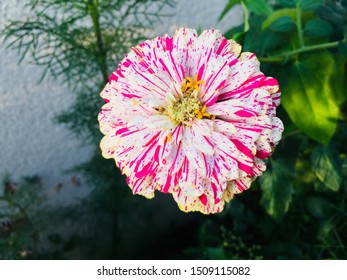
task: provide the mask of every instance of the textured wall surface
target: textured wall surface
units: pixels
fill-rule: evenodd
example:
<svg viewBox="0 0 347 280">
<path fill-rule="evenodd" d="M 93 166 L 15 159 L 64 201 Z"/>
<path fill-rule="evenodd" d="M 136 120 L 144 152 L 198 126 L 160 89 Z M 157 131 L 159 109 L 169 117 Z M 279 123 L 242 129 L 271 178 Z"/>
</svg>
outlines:
<svg viewBox="0 0 347 280">
<path fill-rule="evenodd" d="M 65 184 L 70 181 L 71 176 L 63 173 L 68 169 L 89 159 L 92 151 L 91 147 L 83 147 L 80 140 L 74 138 L 72 134 L 62 126 L 54 124 L 53 119 L 55 115 L 69 107 L 72 102 L 73 95 L 65 88 L 55 80 L 47 78 L 40 84 L 38 82 L 42 74 L 42 68 L 30 64 L 29 60 L 25 60 L 19 65 L 17 52 L 5 49 L 2 42 L 0 43 L 0 171 L 0 176 L 5 172 L 10 173 L 15 180 L 22 176 L 28 176 L 37 175 L 41 177 L 45 187 L 52 188 L 59 183 Z M 9 19 L 20 19 L 23 11 L 24 0 L 0 0 L 0 26 Z M 58 199 L 58 201 L 73 201 L 69 198 L 81 196 L 87 188 L 67 188 Z"/>
<path fill-rule="evenodd" d="M 234 7 L 225 17 L 221 22 L 217 23 L 219 16 L 228 2 L 230 1 L 227 0 L 176 0 L 176 6 L 168 10 L 168 14 L 172 14 L 173 16 L 164 21 L 162 25 L 158 25 L 156 29 L 161 33 L 167 33 L 172 35 L 175 29 L 179 27 L 185 27 L 207 29 L 218 29 L 222 31 L 227 31 L 232 27 L 241 24 L 243 20 L 243 14 L 241 6 Z"/>
<path fill-rule="evenodd" d="M 48 77 L 42 83 L 37 84 L 42 72 L 41 67 L 30 65 L 29 60 L 24 60 L 19 67 L 18 62 L 18 57 L 15 51 L 6 50 L 0 41 L 0 175 L 4 172 L 8 172 L 16 178 L 25 175 L 32 175 L 36 174 L 42 177 L 45 185 L 53 186 L 59 182 L 65 182 L 69 177 L 64 175 L 64 171 L 78 164 L 86 161 L 90 158 L 92 151 L 91 147 L 85 146 L 62 126 L 53 123 L 53 117 L 67 108 L 72 102 L 74 96 L 63 86 L 59 82 Z M 242 21 L 242 13 L 238 6 L 221 23 L 216 24 L 218 17 L 228 0 L 178 0 L 176 7 L 167 10 L 172 16 L 156 27 L 159 34 L 168 33 L 173 35 L 173 30 L 180 26 L 195 27 L 199 26 L 203 29 L 219 29 L 225 31 L 232 26 L 238 24 Z M 21 18 L 24 0 L 0 0 L 0 28 L 9 19 Z"/>
</svg>

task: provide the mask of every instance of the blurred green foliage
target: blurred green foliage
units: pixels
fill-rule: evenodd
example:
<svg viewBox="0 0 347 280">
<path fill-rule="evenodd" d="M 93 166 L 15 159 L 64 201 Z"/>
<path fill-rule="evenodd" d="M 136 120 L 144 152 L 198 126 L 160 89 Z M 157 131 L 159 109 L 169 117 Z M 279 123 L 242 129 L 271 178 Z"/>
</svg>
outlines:
<svg viewBox="0 0 347 280">
<path fill-rule="evenodd" d="M 41 187 L 40 181 L 38 177 L 24 178 L 20 184 L 20 188 L 10 180 L 9 176 L 5 175 L 1 184 L 0 205 L 0 259 L 21 259 L 29 258 L 32 253 L 36 251 L 39 232 L 32 225 L 32 221 L 38 219 L 37 211 L 41 208 L 38 206 L 39 200 L 36 195 Z M 35 205 L 34 208 L 30 206 Z"/>
<path fill-rule="evenodd" d="M 225 231 L 240 238 L 238 245 L 242 244 L 249 249 L 259 245 L 258 255 L 266 259 L 346 259 L 347 233 L 346 182 L 347 132 L 346 104 L 347 96 L 346 78 L 347 64 L 346 50 L 347 46 L 347 1 L 297 0 L 257 1 L 230 0 L 221 15 L 220 20 L 237 4 L 242 4 L 245 16 L 245 23 L 226 32 L 225 36 L 236 40 L 243 45 L 243 50 L 255 52 L 261 64 L 261 68 L 264 74 L 278 78 L 282 93 L 281 104 L 277 113 L 284 123 L 285 129 L 282 140 L 268 164 L 268 170 L 252 186 L 251 190 L 237 196 L 231 203 L 228 211 L 209 221 L 209 228 L 219 228 L 218 241 L 201 242 L 200 253 L 194 256 L 212 258 L 217 257 L 210 254 L 212 244 L 214 252 L 218 251 L 221 258 L 231 258 L 239 253 L 225 245 Z M 242 257 L 249 258 L 250 254 Z"/>
<path fill-rule="evenodd" d="M 236 40 L 243 45 L 243 51 L 251 51 L 257 55 L 264 73 L 279 80 L 282 93 L 282 103 L 277 113 L 286 125 L 282 140 L 268 163 L 268 168 L 264 175 L 254 182 L 250 190 L 236 196 L 221 214 L 210 216 L 180 213 L 173 202 L 160 195 L 161 205 L 155 206 L 142 198 L 131 196 L 124 179 L 111 161 L 102 159 L 98 147 L 91 161 L 74 169 L 86 175 L 95 186 L 88 197 L 72 208 L 59 209 L 56 220 L 41 220 L 42 229 L 32 234 L 37 222 L 27 223 L 28 229 L 16 228 L 16 215 L 26 215 L 27 211 L 8 213 L 0 209 L 0 214 L 5 213 L 0 228 L 0 240 L 4 250 L 0 251 L 0 258 L 15 258 L 20 250 L 30 248 L 32 258 L 171 258 L 224 259 L 347 259 L 347 114 L 347 71 L 347 1 L 299 0 L 254 1 L 230 0 L 220 16 L 220 20 L 229 15 L 229 11 L 237 4 L 241 4 L 245 18 L 244 23 L 225 32 L 225 36 Z M 95 1 L 31 0 L 28 7 L 33 14 L 32 21 L 12 21 L 3 32 L 10 48 L 15 48 L 24 56 L 30 56 L 35 63 L 46 67 L 45 73 L 63 79 L 77 95 L 74 105 L 57 119 L 83 138 L 97 144 L 101 136 L 98 131 L 96 116 L 102 104 L 98 94 L 107 78 L 131 46 L 142 40 L 153 22 L 159 20 L 163 5 L 172 4 L 171 1 L 121 0 Z M 46 231 L 53 223 L 64 225 L 73 223 L 76 227 L 69 228 L 70 238 L 63 237 L 58 230 Z M 29 233 L 24 243 L 9 242 L 14 236 Z M 54 247 L 34 246 L 37 233 L 43 243 L 53 243 Z M 2 198 L 8 206 L 22 199 L 16 196 L 12 201 L 6 193 Z M 39 213 L 49 212 L 48 208 L 34 204 Z M 169 221 L 167 227 L 155 222 L 161 219 Z M 42 237 L 44 232 L 51 232 L 46 237 Z M 75 255 L 68 253 L 75 249 Z"/>
</svg>

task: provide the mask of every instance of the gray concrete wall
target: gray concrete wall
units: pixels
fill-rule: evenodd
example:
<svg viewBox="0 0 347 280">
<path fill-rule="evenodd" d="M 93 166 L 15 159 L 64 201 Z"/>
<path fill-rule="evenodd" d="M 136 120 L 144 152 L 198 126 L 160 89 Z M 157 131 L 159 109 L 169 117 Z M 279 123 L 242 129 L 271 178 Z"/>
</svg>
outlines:
<svg viewBox="0 0 347 280">
<path fill-rule="evenodd" d="M 76 165 L 86 161 L 91 157 L 92 147 L 83 146 L 80 140 L 75 138 L 64 126 L 53 124 L 53 117 L 67 108 L 72 104 L 74 96 L 62 85 L 57 81 L 48 77 L 43 82 L 38 84 L 42 69 L 37 66 L 31 65 L 29 61 L 25 59 L 19 66 L 17 52 L 5 49 L 2 42 L 0 42 L 0 175 L 7 171 L 15 177 L 38 174 L 47 186 L 53 186 L 60 182 L 67 182 L 70 177 L 63 172 Z M 221 23 L 217 24 L 217 18 L 229 0 L 177 0 L 177 6 L 166 12 L 175 15 L 156 27 L 159 34 L 167 33 L 172 34 L 176 28 L 182 26 L 195 28 L 200 25 L 201 29 L 219 29 L 225 31 L 232 26 L 242 22 L 242 13 L 240 7 L 236 7 Z M 9 19 L 16 19 L 21 18 L 24 0 L 0 0 L 0 28 Z"/>
</svg>

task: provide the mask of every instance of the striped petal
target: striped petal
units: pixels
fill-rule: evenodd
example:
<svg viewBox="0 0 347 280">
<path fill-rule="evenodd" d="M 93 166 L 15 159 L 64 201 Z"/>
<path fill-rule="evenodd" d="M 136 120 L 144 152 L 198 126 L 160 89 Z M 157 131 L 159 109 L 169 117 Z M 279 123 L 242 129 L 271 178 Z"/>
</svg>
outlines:
<svg viewBox="0 0 347 280">
<path fill-rule="evenodd" d="M 264 75 L 259 69 L 260 64 L 255 55 L 248 52 L 241 53 L 241 46 L 232 40 L 227 40 L 218 30 L 205 30 L 198 36 L 194 29 L 182 28 L 176 31 L 173 37 L 165 35 L 144 42 L 132 48 L 126 57 L 119 63 L 118 68 L 111 76 L 109 82 L 101 92 L 101 96 L 105 103 L 101 109 L 98 118 L 100 129 L 104 136 L 100 143 L 102 154 L 105 158 L 114 159 L 118 167 L 127 177 L 127 182 L 133 193 L 150 198 L 154 197 L 155 191 L 171 194 L 183 212 L 196 211 L 206 214 L 219 213 L 234 196 L 248 189 L 253 181 L 266 170 L 265 159 L 271 156 L 282 135 L 283 123 L 276 116 L 276 109 L 280 102 L 280 92 L 277 80 Z"/>
</svg>

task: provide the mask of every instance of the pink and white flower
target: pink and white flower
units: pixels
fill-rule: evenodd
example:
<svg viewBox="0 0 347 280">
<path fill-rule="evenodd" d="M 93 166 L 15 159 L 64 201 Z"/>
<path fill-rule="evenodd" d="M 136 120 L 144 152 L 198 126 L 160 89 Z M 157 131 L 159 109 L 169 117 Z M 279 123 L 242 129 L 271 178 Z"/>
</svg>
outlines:
<svg viewBox="0 0 347 280">
<path fill-rule="evenodd" d="M 255 55 L 247 52 L 241 53 L 241 46 L 234 41 L 225 39 L 218 30 L 205 30 L 199 37 L 194 29 L 181 28 L 177 30 L 172 38 L 167 35 L 149 40 L 133 48 L 120 64 L 117 71 L 113 73 L 101 94 L 106 103 L 99 115 L 100 130 L 105 135 L 100 143 L 104 158 L 113 158 L 122 172 L 126 174 L 128 183 L 134 194 L 139 194 L 152 199 L 156 190 L 166 193 L 171 193 L 182 211 L 199 211 L 206 214 L 221 212 L 225 203 L 230 201 L 234 195 L 248 189 L 255 178 L 263 173 L 266 167 L 263 160 L 269 157 L 280 140 L 284 124 L 275 116 L 276 108 L 280 102 L 280 94 L 277 81 L 273 78 L 265 76 L 259 69 L 259 63 Z"/>
</svg>

